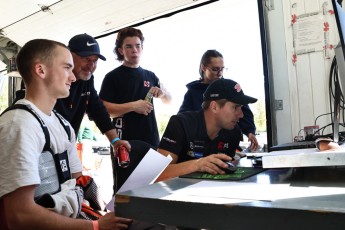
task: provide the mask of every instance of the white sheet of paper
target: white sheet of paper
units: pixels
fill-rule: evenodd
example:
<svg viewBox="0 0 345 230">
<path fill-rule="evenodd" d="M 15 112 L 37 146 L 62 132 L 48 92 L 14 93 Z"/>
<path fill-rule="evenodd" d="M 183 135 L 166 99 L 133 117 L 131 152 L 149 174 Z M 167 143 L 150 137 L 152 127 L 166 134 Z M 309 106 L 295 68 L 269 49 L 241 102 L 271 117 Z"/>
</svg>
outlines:
<svg viewBox="0 0 345 230">
<path fill-rule="evenodd" d="M 135 189 L 144 186 L 148 185 L 153 183 L 163 171 L 169 164 L 172 160 L 171 156 L 165 156 L 152 149 L 150 149 L 141 161 L 118 191 L 117 193 Z M 111 201 L 107 204 L 106 208 L 111 211 L 114 211 L 114 205 L 115 197 L 113 197 Z"/>
</svg>

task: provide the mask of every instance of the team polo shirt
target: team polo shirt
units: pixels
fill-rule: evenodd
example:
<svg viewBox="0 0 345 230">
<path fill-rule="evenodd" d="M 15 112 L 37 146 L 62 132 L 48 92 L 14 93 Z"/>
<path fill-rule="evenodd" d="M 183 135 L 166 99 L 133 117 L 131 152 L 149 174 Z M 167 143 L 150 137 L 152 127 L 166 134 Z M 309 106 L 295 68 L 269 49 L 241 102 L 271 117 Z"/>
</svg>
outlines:
<svg viewBox="0 0 345 230">
<path fill-rule="evenodd" d="M 205 122 L 203 109 L 199 111 L 190 111 L 171 116 L 158 148 L 166 150 L 178 155 L 178 163 L 207 156 L 211 154 L 222 153 L 232 157 L 236 153 L 236 148 L 239 144 L 241 136 L 241 132 L 238 126 L 231 130 L 222 129 L 217 137 L 212 140 L 208 137 Z"/>
</svg>

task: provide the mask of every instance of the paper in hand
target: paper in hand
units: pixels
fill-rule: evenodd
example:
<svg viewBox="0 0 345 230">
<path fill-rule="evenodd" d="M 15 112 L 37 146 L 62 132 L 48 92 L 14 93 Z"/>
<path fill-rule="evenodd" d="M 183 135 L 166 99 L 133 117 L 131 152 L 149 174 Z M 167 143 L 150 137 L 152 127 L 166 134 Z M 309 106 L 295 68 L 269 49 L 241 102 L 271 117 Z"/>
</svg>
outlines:
<svg viewBox="0 0 345 230">
<path fill-rule="evenodd" d="M 131 190 L 151 184 L 155 181 L 158 177 L 169 164 L 172 160 L 171 156 L 165 156 L 152 149 L 150 149 L 143 158 L 138 165 L 125 182 L 117 192 L 118 193 L 126 191 Z M 109 211 L 114 211 L 114 203 L 115 197 L 113 197 L 106 207 Z"/>
</svg>

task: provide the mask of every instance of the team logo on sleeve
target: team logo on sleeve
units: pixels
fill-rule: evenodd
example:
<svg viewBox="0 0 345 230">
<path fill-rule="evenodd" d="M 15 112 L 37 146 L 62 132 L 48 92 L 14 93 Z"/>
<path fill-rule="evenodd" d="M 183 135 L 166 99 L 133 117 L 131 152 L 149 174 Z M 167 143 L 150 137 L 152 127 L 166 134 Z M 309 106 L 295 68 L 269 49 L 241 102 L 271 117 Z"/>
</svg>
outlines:
<svg viewBox="0 0 345 230">
<path fill-rule="evenodd" d="M 144 87 L 150 87 L 150 82 L 148 81 L 144 81 Z"/>
<path fill-rule="evenodd" d="M 188 150 L 187 155 L 193 158 L 200 158 L 204 157 L 204 153 L 201 152 L 189 151 Z"/>
<path fill-rule="evenodd" d="M 168 138 L 166 137 L 162 137 L 162 139 L 170 143 L 176 144 L 176 141 Z"/>
</svg>

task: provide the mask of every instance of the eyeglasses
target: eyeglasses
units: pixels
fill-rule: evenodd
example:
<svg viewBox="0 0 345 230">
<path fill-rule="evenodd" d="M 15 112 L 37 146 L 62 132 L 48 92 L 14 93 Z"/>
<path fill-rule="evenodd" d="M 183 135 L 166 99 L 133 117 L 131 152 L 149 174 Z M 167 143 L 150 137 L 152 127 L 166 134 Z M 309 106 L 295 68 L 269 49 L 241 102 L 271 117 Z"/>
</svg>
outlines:
<svg viewBox="0 0 345 230">
<path fill-rule="evenodd" d="M 209 68 L 211 67 L 206 67 L 206 68 L 215 73 L 218 74 L 221 72 L 226 72 L 228 69 L 225 67 L 215 67 Z"/>
</svg>

